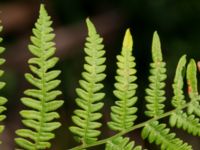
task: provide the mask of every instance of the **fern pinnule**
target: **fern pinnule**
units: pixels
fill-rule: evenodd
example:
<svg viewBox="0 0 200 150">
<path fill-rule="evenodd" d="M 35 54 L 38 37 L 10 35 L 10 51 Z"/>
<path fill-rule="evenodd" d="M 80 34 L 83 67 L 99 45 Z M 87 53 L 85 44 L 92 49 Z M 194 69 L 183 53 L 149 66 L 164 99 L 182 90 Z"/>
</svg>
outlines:
<svg viewBox="0 0 200 150">
<path fill-rule="evenodd" d="M 135 84 L 136 79 L 137 79 L 135 75 L 136 71 L 135 67 L 136 65 L 134 61 L 135 59 L 132 55 L 132 50 L 133 42 L 131 34 L 129 29 L 128 28 L 125 34 L 124 40 L 122 48 L 121 55 L 118 55 L 117 58 L 118 62 L 117 63 L 118 68 L 117 71 L 117 75 L 115 78 L 117 82 L 114 84 L 115 86 L 114 94 L 118 100 L 116 101 L 115 102 L 115 106 L 111 106 L 111 117 L 112 121 L 108 122 L 108 126 L 113 130 L 118 131 L 122 131 L 127 129 L 133 126 L 135 119 L 137 118 L 135 114 L 137 110 L 137 108 L 133 105 L 137 102 L 137 97 L 135 96 L 137 85 L 138 84 Z"/>
<path fill-rule="evenodd" d="M 130 142 L 129 138 L 125 137 L 127 138 L 124 138 L 120 136 L 111 141 L 107 141 L 105 150 L 142 150 L 142 147 L 140 146 L 136 146 L 134 141 L 132 141 Z"/>
<path fill-rule="evenodd" d="M 69 128 L 71 132 L 75 135 L 76 139 L 84 144 L 87 144 L 92 143 L 96 141 L 101 132 L 97 129 L 101 127 L 101 123 L 97 121 L 102 117 L 102 114 L 98 111 L 103 107 L 104 103 L 100 101 L 104 98 L 105 94 L 99 91 L 105 86 L 102 83 L 106 76 L 104 72 L 106 67 L 104 64 L 106 60 L 104 56 L 105 52 L 102 42 L 103 39 L 97 33 L 95 28 L 91 21 L 88 18 L 86 21 L 88 29 L 88 35 L 84 50 L 86 54 L 85 59 L 86 63 L 84 65 L 84 71 L 82 74 L 83 79 L 79 81 L 80 86 L 81 87 L 76 89 L 76 92 L 78 96 L 75 101 L 79 107 L 79 108 L 74 111 L 74 116 L 73 114 L 72 119 L 75 125 Z"/>
<path fill-rule="evenodd" d="M 51 70 L 56 64 L 59 58 L 53 56 L 56 50 L 54 41 L 53 43 L 52 41 L 56 35 L 52 34 L 53 30 L 51 26 L 52 22 L 45 9 L 44 4 L 41 4 L 40 8 L 39 17 L 37 21 L 33 30 L 33 36 L 31 36 L 31 40 L 32 44 L 29 45 L 29 51 L 35 56 L 28 61 L 30 69 L 34 75 L 30 73 L 26 73 L 25 76 L 26 80 L 36 88 L 34 89 L 29 89 L 24 92 L 26 96 L 21 99 L 22 103 L 30 109 L 20 111 L 20 114 L 23 118 L 22 122 L 28 129 L 19 129 L 15 132 L 19 137 L 15 139 L 17 145 L 27 150 L 38 150 L 50 148 L 52 144 L 48 141 L 55 137 L 53 130 L 57 129 L 61 125 L 58 121 L 53 121 L 54 119 L 59 118 L 59 114 L 55 111 L 63 104 L 63 100 L 56 100 L 56 97 L 62 93 L 58 90 L 54 89 L 60 84 L 60 80 L 56 79 L 61 72 L 58 70 Z"/>
<path fill-rule="evenodd" d="M 200 117 L 200 99 L 198 91 L 197 80 L 197 67 L 195 61 L 192 59 L 191 59 L 187 67 L 187 75 L 186 73 L 188 88 L 188 93 L 191 101 L 189 106 L 188 107 L 188 112 L 189 114 L 193 113 Z"/>
<path fill-rule="evenodd" d="M 6 117 L 4 114 L 2 114 L 6 109 L 7 108 L 3 105 L 7 102 L 7 99 L 5 97 L 1 96 L 0 97 L 0 122 L 4 120 Z M 3 89 L 6 84 L 5 82 L 1 81 L 0 82 L 0 90 Z M 5 50 L 5 48 L 1 46 L 0 47 L 0 54 L 2 54 Z M 5 63 L 5 59 L 1 58 L 0 59 L 0 65 L 4 64 Z M 2 133 L 4 129 L 4 125 L 0 125 L 0 133 Z M 2 77 L 4 73 L 4 71 L 0 69 L 0 77 Z M 0 32 L 2 32 L 3 28 L 0 24 Z M 1 44 L 3 40 L 4 39 L 0 37 L 0 42 Z M 1 144 L 1 140 L 0 142 Z"/>
<path fill-rule="evenodd" d="M 163 110 L 165 105 L 163 103 L 165 100 L 166 99 L 164 95 L 165 93 L 165 91 L 163 89 L 165 86 L 164 80 L 166 79 L 166 67 L 165 69 L 166 63 L 164 62 L 163 61 L 161 49 L 159 37 L 156 31 L 153 36 L 152 49 L 152 57 L 153 61 L 150 65 L 151 69 L 150 70 L 151 76 L 150 74 L 149 81 L 150 81 L 149 88 L 146 89 L 146 94 L 148 95 L 144 98 L 147 102 L 146 106 L 147 110 L 146 112 L 145 110 L 145 114 L 150 117 L 155 117 L 160 115 L 165 111 Z"/>
</svg>

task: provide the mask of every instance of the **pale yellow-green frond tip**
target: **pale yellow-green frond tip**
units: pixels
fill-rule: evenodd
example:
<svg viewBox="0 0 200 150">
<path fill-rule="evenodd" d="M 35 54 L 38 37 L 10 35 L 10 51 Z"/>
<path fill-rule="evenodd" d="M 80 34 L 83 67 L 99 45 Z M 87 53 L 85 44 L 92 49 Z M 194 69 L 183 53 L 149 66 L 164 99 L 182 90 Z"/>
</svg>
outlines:
<svg viewBox="0 0 200 150">
<path fill-rule="evenodd" d="M 86 22 L 88 30 L 88 35 L 96 34 L 96 29 L 94 25 L 88 17 L 86 20 Z"/>
<path fill-rule="evenodd" d="M 162 53 L 161 48 L 160 39 L 156 30 L 153 35 L 152 48 L 152 57 L 154 62 L 158 61 L 162 61 L 163 57 L 162 59 Z"/>
<path fill-rule="evenodd" d="M 125 48 L 131 50 L 132 50 L 133 42 L 132 36 L 129 28 L 128 28 L 125 33 L 124 39 L 123 42 L 123 48 Z"/>
<path fill-rule="evenodd" d="M 40 14 L 43 15 L 47 15 L 47 12 L 45 8 L 45 6 L 42 2 L 42 4 L 40 4 Z"/>
</svg>

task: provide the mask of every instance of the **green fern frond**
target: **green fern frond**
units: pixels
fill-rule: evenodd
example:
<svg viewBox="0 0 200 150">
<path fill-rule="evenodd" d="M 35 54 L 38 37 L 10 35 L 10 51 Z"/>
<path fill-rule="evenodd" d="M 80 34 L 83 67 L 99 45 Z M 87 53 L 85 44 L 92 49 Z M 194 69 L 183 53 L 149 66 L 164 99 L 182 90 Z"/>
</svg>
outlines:
<svg viewBox="0 0 200 150">
<path fill-rule="evenodd" d="M 173 112 L 171 116 L 169 121 L 171 126 L 173 127 L 175 126 L 179 128 L 181 128 L 191 134 L 200 136 L 200 125 L 199 120 L 197 117 L 196 119 L 194 115 L 188 115 L 188 114 L 183 112 L 182 110 L 178 109 L 177 111 Z M 174 95 L 172 99 L 172 105 L 176 108 L 180 108 L 186 103 L 183 90 L 184 82 L 185 71 L 186 59 L 186 55 L 183 55 L 180 59 L 177 67 L 173 85 L 173 89 Z M 193 74 L 192 76 L 194 76 Z"/>
<path fill-rule="evenodd" d="M 174 95 L 172 99 L 172 104 L 175 108 L 179 108 L 183 106 L 186 103 L 184 94 L 183 89 L 184 83 L 185 71 L 186 59 L 186 55 L 183 55 L 180 59 L 178 63 L 177 68 L 175 73 L 174 82 L 172 86 L 173 87 L 173 91 Z"/>
<path fill-rule="evenodd" d="M 113 139 L 115 140 L 109 141 L 106 143 L 106 147 L 105 150 L 142 150 L 142 147 L 140 146 L 135 146 L 135 142 L 133 141 L 130 142 L 129 138 L 125 137 L 127 138 L 120 137 L 116 137 L 118 138 Z"/>
<path fill-rule="evenodd" d="M 58 58 L 53 56 L 56 50 L 54 41 L 52 42 L 55 36 L 51 27 L 52 22 L 49 17 L 47 13 L 43 4 L 41 4 L 40 8 L 39 17 L 37 21 L 33 30 L 33 36 L 31 36 L 31 40 L 32 44 L 29 45 L 29 49 L 31 53 L 36 57 L 30 58 L 28 62 L 30 69 L 34 75 L 30 73 L 26 73 L 25 76 L 26 80 L 36 88 L 34 89 L 29 89 L 24 92 L 26 96 L 21 99 L 22 103 L 31 109 L 23 110 L 20 113 L 23 119 L 22 122 L 28 129 L 17 129 L 16 134 L 20 137 L 15 139 L 17 144 L 24 149 L 29 150 L 37 150 L 50 148 L 51 144 L 49 141 L 55 137 L 53 131 L 62 125 L 58 122 L 52 120 L 59 118 L 59 114 L 55 111 L 63 104 L 63 100 L 56 100 L 56 97 L 62 93 L 58 90 L 54 89 L 60 84 L 60 80 L 56 79 L 60 73 L 60 71 L 51 69 L 57 64 Z"/>
<path fill-rule="evenodd" d="M 198 93 L 197 82 L 197 67 L 195 61 L 192 59 L 191 59 L 187 67 L 187 76 L 188 92 L 189 96 L 191 101 L 189 106 L 188 107 L 188 112 L 189 114 L 194 113 L 200 117 L 200 98 Z"/>
<path fill-rule="evenodd" d="M 170 133 L 170 129 L 168 128 L 166 128 L 166 124 L 159 124 L 159 122 L 157 121 L 152 121 L 154 122 L 147 123 L 143 129 L 142 132 L 142 138 L 144 139 L 148 138 L 148 140 L 150 143 L 154 142 L 157 144 L 155 145 L 160 145 L 161 149 L 162 150 L 192 150 L 192 147 L 186 143 L 182 143 L 184 142 L 178 138 L 175 138 L 175 133 Z"/>
<path fill-rule="evenodd" d="M 7 99 L 4 97 L 0 96 L 0 122 L 4 120 L 6 117 L 4 114 L 2 114 L 6 109 L 7 108 L 3 105 L 7 102 Z M 3 89 L 6 84 L 5 82 L 0 81 L 0 90 Z M 5 48 L 1 46 L 0 47 L 0 54 L 2 54 L 5 50 Z M 5 59 L 1 58 L 0 59 L 0 65 L 4 64 L 5 63 Z M 2 133 L 4 129 L 4 125 L 0 125 L 0 133 Z M 4 73 L 4 71 L 0 69 L 0 77 L 2 77 Z M 0 32 L 2 32 L 3 28 L 0 24 Z M 0 37 L 0 43 L 2 43 L 3 39 L 3 38 Z M 0 142 L 1 144 L 1 140 Z"/>
<path fill-rule="evenodd" d="M 116 80 L 114 94 L 118 99 L 119 100 L 115 101 L 115 106 L 111 106 L 111 117 L 112 121 L 109 122 L 108 125 L 112 130 L 118 131 L 122 131 L 127 129 L 133 126 L 134 122 L 137 117 L 138 116 L 134 115 L 136 113 L 137 109 L 136 107 L 133 107 L 137 100 L 137 98 L 135 95 L 137 86 L 138 85 L 134 83 L 137 79 L 135 75 L 136 71 L 135 67 L 136 65 L 134 61 L 135 59 L 132 55 L 132 49 L 133 43 L 131 34 L 129 28 L 126 32 L 124 39 L 121 55 L 118 55 L 117 58 L 118 62 L 117 63 L 118 68 L 117 71 L 117 75 L 115 78 Z"/>
<path fill-rule="evenodd" d="M 87 41 L 85 45 L 86 46 L 84 50 L 87 55 L 85 58 L 86 63 L 84 65 L 84 70 L 85 70 L 82 74 L 83 79 L 79 81 L 80 86 L 81 87 L 76 89 L 76 94 L 77 92 L 78 97 L 76 100 L 77 105 L 80 107 L 74 111 L 74 115 L 72 117 L 73 123 L 74 121 L 75 126 L 72 126 L 69 128 L 72 133 L 74 133 L 77 139 L 84 144 L 88 144 L 96 141 L 101 132 L 98 129 L 102 124 L 96 120 L 99 120 L 102 116 L 102 115 L 99 111 L 103 106 L 104 104 L 100 101 L 104 98 L 105 94 L 99 91 L 104 87 L 101 82 L 105 79 L 106 75 L 104 73 L 106 66 L 104 65 L 105 61 L 106 60 L 104 56 L 105 52 L 102 42 L 103 39 L 97 33 L 95 28 L 91 21 L 88 18 L 86 21 L 88 29 L 88 34 Z"/>
<path fill-rule="evenodd" d="M 152 48 L 152 57 L 153 61 L 150 65 L 151 69 L 150 70 L 151 76 L 150 74 L 149 81 L 150 81 L 149 88 L 146 89 L 146 93 L 147 95 L 145 98 L 146 102 L 147 100 L 146 108 L 149 110 L 145 111 L 145 114 L 150 117 L 155 117 L 160 115 L 165 111 L 163 110 L 165 105 L 163 103 L 165 100 L 166 99 L 164 95 L 165 93 L 165 91 L 163 89 L 165 86 L 164 80 L 166 79 L 166 69 L 165 67 L 166 63 L 164 62 L 163 61 L 160 43 L 159 37 L 157 33 L 158 32 L 155 32 L 153 37 Z"/>
<path fill-rule="evenodd" d="M 186 130 L 189 134 L 193 134 L 195 137 L 196 135 L 200 136 L 200 126 L 199 119 L 194 116 L 195 115 L 191 115 L 187 116 L 189 115 L 187 114 L 182 111 L 177 111 L 173 113 L 170 117 L 170 124 L 172 127 L 177 126 L 175 127 L 182 128 L 184 130 Z"/>
</svg>

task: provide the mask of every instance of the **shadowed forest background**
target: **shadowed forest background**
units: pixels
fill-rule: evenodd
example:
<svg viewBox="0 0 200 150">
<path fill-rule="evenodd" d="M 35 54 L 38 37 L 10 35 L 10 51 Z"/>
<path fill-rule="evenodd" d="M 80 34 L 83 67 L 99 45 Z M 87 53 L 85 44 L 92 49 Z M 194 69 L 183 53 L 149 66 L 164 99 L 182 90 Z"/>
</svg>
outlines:
<svg viewBox="0 0 200 150">
<path fill-rule="evenodd" d="M 64 105 L 59 111 L 61 117 L 62 127 L 56 130 L 56 137 L 53 141 L 53 145 L 52 150 L 62 150 L 70 148 L 77 145 L 68 129 L 71 124 L 71 115 L 75 107 L 75 103 L 74 99 L 76 98 L 75 89 L 78 85 L 78 81 L 81 77 L 82 66 L 84 59 L 84 55 L 83 50 L 85 38 L 87 35 L 85 20 L 88 16 L 93 21 L 99 33 L 104 39 L 107 61 L 107 77 L 105 83 L 105 90 L 107 94 L 104 100 L 105 105 L 102 111 L 104 116 L 101 120 L 103 123 L 101 138 L 113 135 L 107 128 L 106 123 L 109 119 L 110 107 L 113 103 L 115 99 L 112 93 L 116 66 L 116 55 L 121 51 L 121 45 L 126 28 L 130 28 L 134 39 L 134 54 L 137 64 L 137 74 L 138 78 L 137 82 L 139 86 L 137 93 L 139 99 L 137 105 L 139 107 L 137 123 L 148 119 L 142 115 L 145 109 L 144 102 L 144 89 L 148 86 L 149 65 L 151 58 L 151 44 L 153 32 L 157 30 L 161 40 L 163 55 L 164 59 L 167 63 L 168 76 L 166 89 L 167 101 L 166 110 L 171 110 L 170 101 L 172 94 L 171 82 L 172 83 L 177 62 L 181 55 L 187 53 L 188 60 L 192 57 L 200 61 L 200 1 L 194 0 L 186 1 L 188 0 L 156 0 L 152 1 L 148 0 L 103 0 L 99 1 L 79 0 L 46 0 L 45 3 L 49 14 L 52 18 L 56 36 L 57 56 L 61 59 L 55 68 L 62 70 L 61 78 L 62 82 L 59 88 L 63 91 L 62 97 L 65 101 Z M 6 49 L 3 55 L 7 61 L 4 66 L 5 74 L 3 80 L 7 82 L 7 86 L 2 92 L 8 98 L 7 109 L 7 118 L 5 121 L 6 129 L 1 137 L 4 143 L 0 147 L 1 150 L 13 150 L 15 146 L 14 142 L 15 130 L 22 126 L 19 115 L 19 111 L 25 107 L 21 104 L 20 99 L 23 95 L 23 91 L 30 86 L 24 79 L 24 73 L 29 71 L 27 63 L 28 58 L 31 56 L 27 48 L 34 23 L 37 19 L 39 6 L 41 1 L 37 0 L 0 0 L 0 18 L 4 27 L 2 35 Z M 199 149 L 200 145 L 199 138 L 190 136 L 183 131 L 176 129 L 175 132 L 186 141 L 194 146 L 195 150 Z M 148 149 L 152 149 L 157 150 L 154 144 L 149 144 L 141 139 L 139 130 L 130 133 L 129 136 Z"/>
</svg>

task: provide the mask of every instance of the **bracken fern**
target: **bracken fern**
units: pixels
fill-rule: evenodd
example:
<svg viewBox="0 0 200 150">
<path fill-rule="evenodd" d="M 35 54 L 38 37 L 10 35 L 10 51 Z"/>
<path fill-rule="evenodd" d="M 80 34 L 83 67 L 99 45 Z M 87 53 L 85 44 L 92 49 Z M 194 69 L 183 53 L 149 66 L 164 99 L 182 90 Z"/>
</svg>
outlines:
<svg viewBox="0 0 200 150">
<path fill-rule="evenodd" d="M 35 57 L 29 59 L 28 61 L 30 69 L 34 75 L 30 73 L 26 73 L 25 76 L 29 83 L 36 87 L 36 89 L 29 89 L 24 92 L 26 96 L 21 99 L 22 103 L 26 106 L 32 109 L 22 110 L 20 113 L 23 119 L 22 122 L 28 129 L 17 129 L 16 134 L 21 137 L 15 139 L 17 144 L 24 149 L 30 150 L 34 150 L 45 149 L 50 148 L 51 144 L 50 144 L 49 140 L 54 138 L 55 134 L 51 132 L 60 126 L 61 124 L 52 120 L 59 118 L 59 114 L 55 111 L 63 104 L 63 100 L 56 100 L 56 97 L 62 93 L 58 90 L 54 89 L 60 84 L 60 80 L 56 80 L 61 71 L 57 70 L 49 70 L 57 64 L 58 58 L 53 56 L 56 50 L 54 41 L 52 42 L 55 36 L 52 32 L 53 30 L 51 27 L 52 22 L 45 9 L 42 3 L 40 9 L 39 17 L 37 21 L 33 30 L 33 36 L 31 36 L 31 40 L 32 44 L 29 45 L 29 50 Z"/>
<path fill-rule="evenodd" d="M 129 150 L 142 149 L 141 146 L 135 146 L 135 142 L 129 140 L 129 138 L 122 136 L 138 128 L 143 128 L 141 133 L 142 139 L 148 139 L 149 143 L 155 142 L 156 145 L 160 145 L 161 150 L 174 150 L 178 149 L 183 150 L 192 150 L 192 146 L 178 138 L 175 133 L 171 132 L 166 123 L 162 123 L 159 119 L 169 116 L 170 117 L 169 124 L 173 127 L 175 126 L 184 130 L 191 134 L 199 136 L 199 119 L 195 118 L 195 114 L 198 115 L 197 109 L 199 107 L 199 97 L 197 89 L 196 68 L 195 60 L 191 60 L 186 71 L 186 55 L 182 56 L 178 64 L 175 75 L 173 86 L 174 95 L 172 99 L 172 104 L 174 109 L 166 113 L 164 109 L 166 99 L 165 94 L 165 80 L 167 76 L 166 73 L 166 64 L 163 60 L 160 42 L 157 32 L 154 33 L 152 45 L 152 60 L 149 79 L 150 83 L 148 88 L 146 90 L 146 94 L 145 99 L 147 103 L 145 113 L 150 119 L 144 122 L 134 125 L 134 122 L 137 117 L 136 113 L 137 109 L 134 105 L 136 102 L 137 98 L 135 94 L 137 86 L 135 82 L 137 77 L 135 75 L 136 72 L 134 58 L 132 55 L 132 49 L 133 41 L 129 30 L 127 30 L 125 36 L 122 48 L 121 55 L 117 55 L 117 73 L 114 94 L 117 99 L 114 106 L 111 107 L 111 119 L 108 123 L 109 129 L 119 132 L 113 136 L 98 141 L 94 141 L 90 143 L 84 143 L 81 145 L 73 148 L 70 150 L 81 150 L 103 144 L 105 144 L 105 150 L 113 150 L 117 149 L 124 150 Z M 73 127 L 74 133 L 79 136 L 80 140 L 83 136 L 82 132 L 85 127 L 85 121 L 79 119 L 82 117 L 86 120 L 85 112 L 79 110 L 79 114 L 75 109 L 75 114 L 80 118 L 73 121 L 80 127 Z M 81 108 L 87 110 L 92 103 L 86 103 L 89 99 L 86 92 L 88 87 L 82 86 L 85 89 L 80 93 L 77 92 L 81 98 L 76 101 Z M 187 73 L 188 87 L 189 96 L 191 100 L 188 103 L 185 99 L 183 88 L 184 84 L 185 73 Z M 81 99 L 85 100 L 84 107 L 82 106 Z M 95 27 L 92 27 L 88 26 L 89 31 Z M 189 108 L 186 113 L 184 108 Z"/>
<path fill-rule="evenodd" d="M 163 123 L 161 119 L 169 116 L 169 124 L 172 128 L 177 127 L 195 136 L 200 136 L 200 125 L 199 121 L 200 113 L 200 96 L 198 92 L 197 71 L 197 67 L 194 59 L 191 59 L 187 65 L 186 55 L 181 56 L 176 69 L 173 85 L 172 83 L 173 93 L 173 97 L 170 99 L 173 109 L 167 112 L 164 111 L 166 98 L 165 94 L 166 64 L 163 59 L 159 37 L 156 31 L 154 32 L 152 46 L 152 58 L 153 62 L 150 65 L 150 69 L 149 84 L 146 90 L 145 103 L 146 101 L 146 109 L 144 113 L 149 119 L 141 123 L 135 124 L 137 117 L 136 113 L 138 109 L 135 105 L 137 101 L 136 91 L 137 87 L 136 80 L 135 58 L 132 54 L 133 40 L 129 29 L 126 31 L 122 47 L 121 54 L 117 56 L 117 68 L 114 86 L 115 88 L 113 92 L 115 100 L 110 112 L 111 120 L 107 122 L 108 127 L 117 133 L 110 137 L 104 139 L 98 140 L 98 136 L 103 132 L 99 129 L 103 124 L 98 120 L 103 116 L 101 110 L 104 104 L 102 101 L 106 94 L 101 91 L 104 87 L 103 81 L 107 75 L 104 72 L 106 68 L 105 63 L 106 60 L 104 46 L 102 43 L 103 39 L 98 34 L 92 22 L 88 19 L 85 20 L 88 28 L 88 36 L 86 40 L 84 51 L 86 53 L 83 73 L 82 78 L 79 82 L 80 87 L 76 89 L 77 97 L 75 101 L 78 106 L 74 111 L 72 118 L 74 124 L 69 129 L 74 135 L 75 139 L 82 143 L 78 146 L 71 148 L 71 150 L 83 150 L 104 144 L 106 150 L 141 150 L 143 146 L 137 146 L 137 143 L 124 135 L 142 127 L 141 135 L 143 139 L 147 139 L 149 143 L 154 143 L 160 146 L 160 150 L 193 150 L 192 146 L 178 138 L 175 133 L 172 133 L 167 123 Z M 51 26 L 52 22 L 45 9 L 44 4 L 41 5 L 38 19 L 33 30 L 33 36 L 31 36 L 31 43 L 28 50 L 35 56 L 29 59 L 29 67 L 32 73 L 26 73 L 25 77 L 28 82 L 36 88 L 30 89 L 24 91 L 25 96 L 21 100 L 24 105 L 29 108 L 20 112 L 25 129 L 19 129 L 15 132 L 18 136 L 15 140 L 17 144 L 21 149 L 32 150 L 45 150 L 51 147 L 50 140 L 55 137 L 54 130 L 58 128 L 61 124 L 53 119 L 59 119 L 59 114 L 55 111 L 62 106 L 64 100 L 57 100 L 57 97 L 62 93 L 55 88 L 60 85 L 60 80 L 56 79 L 62 71 L 52 69 L 58 61 L 58 58 L 53 56 L 56 50 L 55 46 L 53 30 Z M 3 106 L 7 101 L 5 97 L 0 97 L 0 122 L 6 117 L 1 113 L 7 109 Z M 184 89 L 186 85 L 188 89 L 188 101 Z M 5 82 L 0 82 L 0 90 L 5 86 Z M 4 59 L 0 58 L 0 66 L 4 63 Z M 3 130 L 4 126 L 0 125 L 0 134 Z M 0 55 L 5 49 L 0 47 Z M 4 72 L 0 69 L 0 78 Z M 184 85 L 186 79 L 188 84 Z M 3 30 L 0 25 L 0 32 Z M 0 38 L 0 43 L 2 42 L 2 38 Z"/>
</svg>

